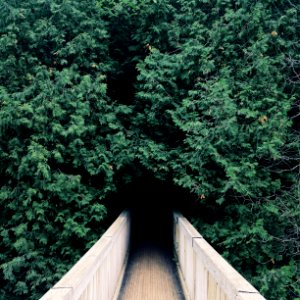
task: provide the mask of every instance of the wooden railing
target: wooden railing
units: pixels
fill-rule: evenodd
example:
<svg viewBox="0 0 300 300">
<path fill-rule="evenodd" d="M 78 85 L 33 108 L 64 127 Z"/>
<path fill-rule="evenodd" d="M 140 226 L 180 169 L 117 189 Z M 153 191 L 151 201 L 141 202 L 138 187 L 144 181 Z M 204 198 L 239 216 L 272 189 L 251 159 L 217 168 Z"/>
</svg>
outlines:
<svg viewBox="0 0 300 300">
<path fill-rule="evenodd" d="M 43 296 L 40 300 L 94 300 L 99 299 L 108 300 L 113 299 L 118 291 L 118 285 L 120 284 L 123 271 L 126 263 L 127 253 L 129 246 L 130 220 L 128 212 L 123 212 L 105 233 L 101 238 L 73 267 L 70 271 Z"/>
<path fill-rule="evenodd" d="M 223 258 L 212 248 L 192 225 L 180 213 L 174 213 L 174 240 L 178 258 L 178 267 L 187 300 L 265 300 L 265 298 Z M 123 212 L 105 233 L 97 243 L 83 256 L 64 277 L 49 290 L 40 300 L 108 300 L 117 299 L 118 294 L 126 263 L 129 246 L 130 230 L 130 217 L 128 212 Z"/>
<path fill-rule="evenodd" d="M 178 257 L 178 267 L 183 279 L 183 284 L 186 288 L 188 296 L 192 300 L 264 300 L 265 298 L 243 277 L 223 258 L 212 248 L 192 225 L 180 213 L 174 213 L 174 239 Z"/>
</svg>

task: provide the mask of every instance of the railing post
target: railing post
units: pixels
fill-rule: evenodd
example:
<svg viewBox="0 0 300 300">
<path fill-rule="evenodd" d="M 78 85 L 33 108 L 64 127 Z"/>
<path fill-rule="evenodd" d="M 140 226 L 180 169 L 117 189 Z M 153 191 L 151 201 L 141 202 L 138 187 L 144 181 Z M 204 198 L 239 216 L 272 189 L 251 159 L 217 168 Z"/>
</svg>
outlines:
<svg viewBox="0 0 300 300">
<path fill-rule="evenodd" d="M 179 260 L 179 273 L 182 273 L 183 281 L 183 285 L 185 285 L 191 300 L 265 300 L 265 298 L 222 257 L 213 249 L 197 231 L 183 216 L 178 213 L 174 213 L 174 232 L 179 233 L 174 236 L 174 240 L 177 245 Z"/>
<path fill-rule="evenodd" d="M 124 211 L 97 242 L 92 247 L 72 268 L 69 272 L 65 274 L 63 278 L 50 289 L 40 300 L 79 300 L 104 299 L 111 300 L 116 292 L 122 271 L 125 267 L 129 242 L 130 220 L 129 213 Z"/>
</svg>

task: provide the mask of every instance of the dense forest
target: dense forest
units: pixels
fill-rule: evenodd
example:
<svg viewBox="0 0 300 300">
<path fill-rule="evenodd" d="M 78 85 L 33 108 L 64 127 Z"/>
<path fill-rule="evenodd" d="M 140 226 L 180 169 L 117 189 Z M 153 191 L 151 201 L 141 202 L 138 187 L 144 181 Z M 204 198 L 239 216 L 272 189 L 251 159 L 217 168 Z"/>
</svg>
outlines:
<svg viewBox="0 0 300 300">
<path fill-rule="evenodd" d="M 0 299 L 37 299 L 62 276 L 101 235 L 118 210 L 127 205 L 119 200 L 125 187 L 135 181 L 149 176 L 180 189 L 190 197 L 177 199 L 179 207 L 194 206 L 187 214 L 206 239 L 269 300 L 299 299 L 300 208 L 300 4 L 297 0 L 16 0 L 0 0 L 0 282 Z"/>
</svg>

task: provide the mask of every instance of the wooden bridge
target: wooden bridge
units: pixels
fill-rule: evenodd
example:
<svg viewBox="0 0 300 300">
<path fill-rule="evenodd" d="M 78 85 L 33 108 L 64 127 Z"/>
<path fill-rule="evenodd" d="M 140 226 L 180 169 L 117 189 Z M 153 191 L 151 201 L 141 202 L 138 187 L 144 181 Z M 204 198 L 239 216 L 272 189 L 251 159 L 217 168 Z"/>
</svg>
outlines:
<svg viewBox="0 0 300 300">
<path fill-rule="evenodd" d="M 138 226 L 133 223 L 131 213 L 124 211 L 98 241 L 73 267 L 68 273 L 45 294 L 40 300 L 173 300 L 194 300 L 261 300 L 266 299 L 259 292 L 213 249 L 188 221 L 180 213 L 173 213 L 173 243 L 175 251 L 171 251 L 161 243 L 152 238 L 145 237 L 140 243 L 134 243 L 135 232 L 142 232 L 144 228 L 136 228 L 134 232 L 132 226 Z"/>
</svg>

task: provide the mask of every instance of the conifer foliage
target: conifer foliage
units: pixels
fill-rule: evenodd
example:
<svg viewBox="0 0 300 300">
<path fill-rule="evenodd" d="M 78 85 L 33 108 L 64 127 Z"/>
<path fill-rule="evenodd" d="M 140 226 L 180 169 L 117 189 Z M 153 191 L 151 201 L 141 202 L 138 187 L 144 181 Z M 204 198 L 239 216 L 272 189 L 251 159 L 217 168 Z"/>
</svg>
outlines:
<svg viewBox="0 0 300 300">
<path fill-rule="evenodd" d="M 299 282 L 299 192 L 300 143 L 299 135 L 300 95 L 299 2 L 294 0 L 264 1 L 237 0 L 110 0 L 20 1 L 9 0 L 0 2 L 0 204 L 0 243 L 1 297 L 5 299 L 37 299 L 97 240 L 104 229 L 107 210 L 103 201 L 145 170 L 161 180 L 169 180 L 192 193 L 198 208 L 191 215 L 195 225 L 208 240 L 269 299 L 296 299 L 300 297 Z"/>
<path fill-rule="evenodd" d="M 1 187 L 0 194 L 1 212 L 1 287 L 0 298 L 13 296 L 17 298 L 36 299 L 66 272 L 71 265 L 98 239 L 101 232 L 101 222 L 106 214 L 106 209 L 102 202 L 108 192 L 114 190 L 113 176 L 114 168 L 120 168 L 130 157 L 123 127 L 118 118 L 121 109 L 107 97 L 105 79 L 111 67 L 108 52 L 108 32 L 95 1 L 2 1 L 0 12 L 1 16 L 0 95 L 0 128 L 1 141 L 0 164 Z M 120 114 L 126 114 L 127 107 Z"/>
</svg>

